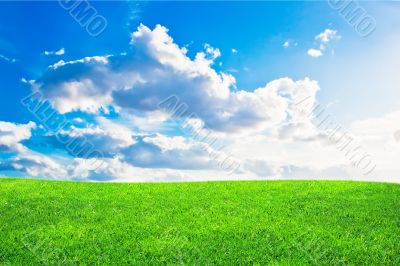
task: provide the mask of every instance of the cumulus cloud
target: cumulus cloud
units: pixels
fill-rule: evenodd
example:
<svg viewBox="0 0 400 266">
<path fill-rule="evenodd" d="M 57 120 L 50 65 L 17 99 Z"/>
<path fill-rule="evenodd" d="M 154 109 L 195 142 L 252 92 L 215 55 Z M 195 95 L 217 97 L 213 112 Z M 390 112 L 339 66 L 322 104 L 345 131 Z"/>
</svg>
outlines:
<svg viewBox="0 0 400 266">
<path fill-rule="evenodd" d="M 74 169 L 70 172 L 70 176 L 78 180 L 101 181 L 128 182 L 156 182 L 161 181 L 165 182 L 170 181 L 185 181 L 196 180 L 196 178 L 203 177 L 207 174 L 209 178 L 213 178 L 218 179 L 218 174 L 210 175 L 210 171 L 201 172 L 192 170 L 189 172 L 180 170 L 160 168 L 161 169 L 153 168 L 146 168 L 136 167 L 123 160 L 123 158 L 117 156 L 112 158 L 104 158 L 100 164 L 100 167 L 91 167 L 89 166 L 99 164 L 93 160 L 95 159 L 90 159 L 76 158 L 74 164 Z"/>
<path fill-rule="evenodd" d="M 55 64 L 50 66 L 47 72 L 38 80 L 32 84 L 34 90 L 41 90 L 43 94 L 61 114 L 80 110 L 86 112 L 95 113 L 104 106 L 105 111 L 112 100 L 110 89 L 106 86 L 112 86 L 113 80 L 107 81 L 107 73 L 109 72 L 106 65 L 108 61 L 106 56 L 96 56 L 94 57 L 88 57 L 74 61 L 66 62 L 62 60 Z"/>
<path fill-rule="evenodd" d="M 221 72 L 216 72 L 211 66 L 216 58 L 220 56 L 220 51 L 206 44 L 204 52 L 198 52 L 194 59 L 188 58 L 186 48 L 180 48 L 168 34 L 168 29 L 159 25 L 152 30 L 141 24 L 132 35 L 131 45 L 134 52 L 126 55 L 93 57 L 67 62 L 62 61 L 50 67 L 40 80 L 36 81 L 35 86 L 47 96 L 55 108 L 62 113 L 77 111 L 96 113 L 99 109 L 107 110 L 109 106 L 114 106 L 116 110 L 123 112 L 137 111 L 144 112 L 160 111 L 159 103 L 172 95 L 176 95 L 180 102 L 188 106 L 187 110 L 179 115 L 184 117 L 195 113 L 209 128 L 219 131 L 236 131 L 254 129 L 262 129 L 283 122 L 287 117 L 287 112 L 295 95 L 302 91 L 316 91 L 318 86 L 316 82 L 308 79 L 301 81 L 296 81 L 286 78 L 271 82 L 266 85 L 251 92 L 242 90 L 236 90 L 236 81 L 232 75 Z"/>
<path fill-rule="evenodd" d="M 136 143 L 135 135 L 133 133 L 129 128 L 119 123 L 114 122 L 103 117 L 97 117 L 95 123 L 96 124 L 90 124 L 85 127 L 77 127 L 73 125 L 69 128 L 58 131 L 56 137 L 54 133 L 48 136 L 48 141 L 52 143 L 54 148 L 63 149 L 72 156 L 77 157 L 85 157 L 87 154 L 95 151 L 101 153 L 102 156 L 111 157 L 119 153 L 121 149 L 127 147 Z M 65 143 L 69 145 L 59 145 L 59 138 Z"/>
<path fill-rule="evenodd" d="M 209 169 L 216 168 L 208 152 L 206 144 L 189 142 L 180 137 L 168 137 L 157 134 L 159 135 L 149 137 L 139 138 L 138 143 L 123 150 L 122 153 L 127 162 L 137 167 L 150 168 L 188 169 Z"/>
<path fill-rule="evenodd" d="M 182 181 L 197 180 L 220 179 L 224 176 L 229 179 L 227 174 L 219 170 L 215 158 L 219 156 L 222 152 L 213 150 L 210 146 L 204 143 L 199 143 L 181 136 L 170 137 L 160 134 L 145 136 L 138 136 L 136 143 L 124 149 L 121 149 L 119 154 L 115 156 L 107 158 L 76 158 L 74 164 L 74 168 L 71 175 L 79 179 L 108 181 L 106 180 L 125 181 Z M 101 167 L 91 167 L 91 165 L 96 166 Z"/>
<path fill-rule="evenodd" d="M 9 122 L 0 121 L 0 151 L 11 151 L 20 152 L 26 149 L 20 142 L 28 139 L 32 136 L 31 130 L 37 126 L 34 122 L 30 122 L 26 124 L 16 124 Z"/>
<path fill-rule="evenodd" d="M 0 170 L 10 171 L 11 170 L 20 172 L 25 174 L 29 176 L 37 177 L 50 178 L 58 178 L 62 179 L 69 178 L 68 172 L 64 166 L 56 162 L 52 159 L 45 155 L 27 150 L 9 159 L 0 162 Z"/>
<path fill-rule="evenodd" d="M 33 121 L 26 124 L 16 124 L 9 122 L 0 121 L 0 152 L 13 152 L 13 156 L 7 156 L 0 160 L 0 170 L 5 171 L 18 171 L 26 174 L 30 176 L 60 178 L 64 178 L 68 177 L 67 172 L 62 166 L 47 156 L 31 150 L 20 142 L 30 139 L 32 135 L 32 129 L 36 128 L 36 125 Z"/>
<path fill-rule="evenodd" d="M 188 125 L 199 122 L 200 127 L 221 137 L 236 134 L 262 134 L 266 131 L 275 132 L 280 139 L 287 139 L 311 130 L 309 119 L 299 112 L 295 101 L 307 98 L 314 103 L 319 88 L 318 83 L 308 78 L 296 81 L 289 78 L 278 79 L 252 91 L 241 90 L 237 88 L 235 79 L 232 75 L 222 72 L 218 72 L 212 67 L 215 61 L 221 54 L 220 50 L 208 44 L 191 59 L 187 54 L 187 49 L 176 44 L 165 27 L 158 25 L 152 30 L 141 24 L 132 35 L 130 52 L 117 55 L 103 55 L 84 58 L 66 62 L 62 60 L 50 66 L 40 78 L 29 83 L 34 91 L 40 91 L 56 110 L 62 114 L 79 111 L 95 117 L 93 122 L 81 123 L 83 118 L 75 118 L 76 124 L 58 133 L 62 136 L 75 139 L 79 142 L 88 143 L 104 154 L 103 162 L 113 162 L 131 169 L 164 169 L 188 171 L 201 171 L 210 170 L 220 173 L 215 157 L 230 155 L 224 151 L 218 150 L 201 140 L 191 140 L 186 137 L 161 134 L 162 130 L 176 131 L 176 125 L 169 129 L 164 127 L 170 123 L 185 120 Z M 102 179 L 101 175 L 118 175 L 116 170 L 102 169 L 82 170 L 81 163 L 96 159 L 77 156 L 58 143 L 54 135 L 49 134 L 42 140 L 52 144 L 54 149 L 63 150 L 75 158 L 71 164 L 71 157 L 67 160 L 70 165 L 66 169 L 71 177 L 79 178 L 78 171 L 87 178 Z M 281 166 L 258 160 L 252 162 L 245 158 L 241 158 L 244 167 L 241 171 L 253 175 L 278 173 Z M 113 109 L 124 122 L 118 122 L 102 117 L 100 113 L 107 113 Z"/>
<path fill-rule="evenodd" d="M 309 114 L 315 104 L 319 86 L 317 82 L 308 78 L 296 80 L 286 77 L 271 81 L 253 90 L 238 89 L 234 75 L 217 71 L 212 67 L 221 54 L 220 50 L 206 43 L 193 57 L 189 57 L 187 48 L 179 46 L 168 33 L 168 29 L 158 24 L 153 30 L 141 24 L 132 34 L 129 52 L 117 55 L 99 55 L 66 62 L 62 60 L 48 67 L 42 76 L 35 81 L 28 81 L 34 91 L 40 91 L 61 114 L 68 114 L 74 122 L 58 134 L 81 142 L 86 141 L 105 155 L 100 158 L 77 156 L 58 143 L 54 134 L 46 134 L 42 141 L 54 144 L 54 154 L 42 154 L 21 143 L 32 138 L 33 123 L 22 125 L 0 123 L 0 149 L 16 152 L 16 156 L 1 161 L 0 169 L 20 171 L 32 176 L 59 177 L 85 180 L 118 181 L 132 181 L 240 179 L 318 177 L 349 176 L 345 163 L 336 150 L 322 142 L 326 136 L 313 123 Z M 218 149 L 203 139 L 185 135 L 182 131 L 182 122 L 190 127 L 211 132 L 223 145 L 223 149 Z M 242 166 L 231 175 L 221 170 L 216 159 L 220 155 L 233 156 Z M 378 121 L 354 123 L 352 130 L 356 133 L 373 131 L 372 123 L 382 123 L 382 129 L 387 122 Z M 337 36 L 337 32 L 323 31 L 316 40 L 325 46 Z M 397 143 L 395 132 L 400 129 L 393 127 L 384 137 L 390 136 L 391 144 Z M 299 108 L 298 103 L 306 98 L 310 109 Z M 392 123 L 399 116 L 393 115 L 388 118 Z M 372 132 L 366 139 L 374 139 Z M 383 133 L 377 132 L 375 138 Z"/>
<path fill-rule="evenodd" d="M 127 127 L 120 124 L 114 122 L 103 117 L 97 117 L 96 120 L 96 124 L 84 128 L 80 128 L 73 126 L 67 131 L 60 132 L 63 134 L 65 134 L 71 137 L 94 136 L 104 136 L 110 138 L 107 141 L 103 140 L 108 147 L 113 146 L 121 147 L 125 147 L 131 145 L 135 143 L 134 136 L 131 130 Z"/>
</svg>

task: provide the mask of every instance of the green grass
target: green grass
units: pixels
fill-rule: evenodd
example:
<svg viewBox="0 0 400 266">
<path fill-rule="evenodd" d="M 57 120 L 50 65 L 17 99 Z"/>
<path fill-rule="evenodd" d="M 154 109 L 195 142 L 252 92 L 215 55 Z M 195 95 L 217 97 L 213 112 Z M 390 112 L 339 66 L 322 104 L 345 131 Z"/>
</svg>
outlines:
<svg viewBox="0 0 400 266">
<path fill-rule="evenodd" d="M 371 265 L 400 265 L 400 184 L 323 181 L 270 181 L 134 184 L 117 184 L 40 181 L 17 179 L 0 179 L 0 264 L 11 265 L 53 265 L 136 264 L 158 265 L 162 264 L 215 265 Z"/>
</svg>

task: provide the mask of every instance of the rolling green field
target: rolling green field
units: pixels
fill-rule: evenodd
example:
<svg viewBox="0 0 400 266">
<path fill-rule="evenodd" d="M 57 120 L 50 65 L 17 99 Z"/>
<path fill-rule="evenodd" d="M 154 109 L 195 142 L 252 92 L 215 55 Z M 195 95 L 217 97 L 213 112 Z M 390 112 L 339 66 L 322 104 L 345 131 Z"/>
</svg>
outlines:
<svg viewBox="0 0 400 266">
<path fill-rule="evenodd" d="M 174 264 L 199 265 L 400 265 L 400 184 L 333 181 L 265 181 L 131 184 L 58 182 L 15 179 L 0 179 L 0 265 L 91 265 L 98 264 L 169 265 Z"/>
</svg>

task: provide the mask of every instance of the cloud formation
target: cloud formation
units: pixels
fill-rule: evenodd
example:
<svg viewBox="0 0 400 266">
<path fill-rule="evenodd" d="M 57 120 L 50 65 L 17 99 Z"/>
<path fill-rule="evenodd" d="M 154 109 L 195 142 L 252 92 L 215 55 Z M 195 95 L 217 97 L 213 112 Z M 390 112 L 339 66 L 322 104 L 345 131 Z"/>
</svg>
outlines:
<svg viewBox="0 0 400 266">
<path fill-rule="evenodd" d="M 197 53 L 194 59 L 188 58 L 186 48 L 180 48 L 168 34 L 168 29 L 159 25 L 152 31 L 142 24 L 132 35 L 132 53 L 126 55 L 90 57 L 68 62 L 61 61 L 54 65 L 50 66 L 44 76 L 35 83 L 36 88 L 49 98 L 54 107 L 61 113 L 66 113 L 76 111 L 95 113 L 102 109 L 107 111 L 111 105 L 121 112 L 137 111 L 144 112 L 153 112 L 159 110 L 159 103 L 171 95 L 176 95 L 180 101 L 188 105 L 188 109 L 181 116 L 188 116 L 194 113 L 211 129 L 228 132 L 253 129 L 260 130 L 281 123 L 287 119 L 294 98 L 301 94 L 307 94 L 313 98 L 318 88 L 317 83 L 307 78 L 301 81 L 293 81 L 288 78 L 277 80 L 253 91 L 235 90 L 236 86 L 235 78 L 230 74 L 215 71 L 211 66 L 220 55 L 220 51 L 208 44 L 204 45 L 205 51 Z"/>
<path fill-rule="evenodd" d="M 6 122 L 0 121 L 0 151 L 6 151 L 21 152 L 26 148 L 19 142 L 29 139 L 31 136 L 31 130 L 37 126 L 34 122 L 30 122 L 26 124 L 15 124 L 10 122 Z"/>
<path fill-rule="evenodd" d="M 66 54 L 65 53 L 65 48 L 60 48 L 59 50 L 53 51 L 47 51 L 47 50 L 42 53 L 47 56 L 53 55 L 57 55 L 57 56 Z"/>
<path fill-rule="evenodd" d="M 33 121 L 26 124 L 15 124 L 13 123 L 0 121 L 0 152 L 7 157 L 0 161 L 0 170 L 5 171 L 18 171 L 26 174 L 30 176 L 41 176 L 51 178 L 68 178 L 67 171 L 59 164 L 47 156 L 31 150 L 20 142 L 30 139 L 32 135 L 31 131 L 36 128 L 36 124 Z"/>
<path fill-rule="evenodd" d="M 314 39 L 318 42 L 318 48 L 312 48 L 307 51 L 308 55 L 312 57 L 318 57 L 322 56 L 324 52 L 327 48 L 329 44 L 332 40 L 337 40 L 341 39 L 341 36 L 339 35 L 337 30 L 335 30 L 327 28 L 322 32 L 317 35 L 316 35 Z"/>
<path fill-rule="evenodd" d="M 207 44 L 191 58 L 186 47 L 179 46 L 168 33 L 168 29 L 158 24 L 153 30 L 141 24 L 132 34 L 128 52 L 115 55 L 100 55 L 68 61 L 60 61 L 48 67 L 40 78 L 25 83 L 32 85 L 32 90 L 42 93 L 55 110 L 71 119 L 71 124 L 56 133 L 40 129 L 32 122 L 22 125 L 0 122 L 0 152 L 14 154 L 1 159 L 0 171 L 17 171 L 32 176 L 85 180 L 116 181 L 132 181 L 242 179 L 320 177 L 351 176 L 345 160 L 326 140 L 326 136 L 314 123 L 311 116 L 319 88 L 318 82 L 309 78 L 294 80 L 288 77 L 279 78 L 252 90 L 239 89 L 233 75 L 215 70 L 214 65 L 221 55 L 220 49 Z M 88 143 L 104 154 L 101 158 L 89 158 L 71 153 L 69 148 L 59 143 L 57 136 Z M 372 124 L 391 123 L 398 118 L 397 113 L 376 122 L 360 121 L 352 125 L 352 131 L 358 134 L 374 130 Z M 233 157 L 241 166 L 231 173 L 223 172 L 219 158 Z M 326 30 L 315 37 L 324 47 L 337 36 L 337 32 Z M 29 145 L 32 139 L 52 146 L 52 153 L 46 153 Z M 374 138 L 387 138 L 387 132 L 376 132 L 376 136 L 366 137 L 369 146 Z M 306 99 L 308 104 L 306 108 L 299 108 L 299 104 Z M 391 128 L 390 138 L 394 144 L 393 133 L 399 128 Z M 220 143 L 217 147 L 207 139 L 214 139 Z M 186 134 L 187 127 L 196 134 Z M 203 129 L 200 134 L 192 128 Z M 374 151 L 378 148 L 372 145 Z"/>
<path fill-rule="evenodd" d="M 313 57 L 319 57 L 323 55 L 322 51 L 317 49 L 310 49 L 307 51 L 308 55 L 309 55 Z"/>
</svg>

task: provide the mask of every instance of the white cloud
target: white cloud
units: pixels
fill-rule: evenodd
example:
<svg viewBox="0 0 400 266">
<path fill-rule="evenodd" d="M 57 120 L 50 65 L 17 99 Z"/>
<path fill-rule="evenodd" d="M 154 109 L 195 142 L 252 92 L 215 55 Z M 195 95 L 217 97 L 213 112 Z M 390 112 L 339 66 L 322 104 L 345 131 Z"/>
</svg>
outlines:
<svg viewBox="0 0 400 266">
<path fill-rule="evenodd" d="M 47 51 L 47 50 L 42 53 L 47 56 L 53 55 L 57 55 L 57 56 L 66 54 L 65 53 L 65 48 L 61 48 L 61 49 L 54 51 Z"/>
<path fill-rule="evenodd" d="M 222 55 L 221 54 L 221 53 L 219 49 L 217 48 L 212 47 L 211 45 L 206 43 L 204 46 L 205 49 L 207 54 L 213 59 L 211 60 L 214 60 Z"/>
<path fill-rule="evenodd" d="M 173 169 L 168 169 L 146 168 L 136 167 L 126 162 L 120 157 L 103 159 L 101 163 L 93 161 L 95 159 L 83 159 L 79 158 L 75 159 L 74 168 L 70 175 L 76 179 L 85 180 L 105 181 L 122 182 L 154 182 L 161 181 L 165 182 L 170 181 L 185 181 L 196 180 L 196 178 L 203 177 L 208 174 L 210 178 L 218 179 L 222 174 L 213 172 L 212 176 L 209 171 L 203 171 L 195 170 L 185 171 Z M 100 167 L 91 167 L 91 165 L 100 165 Z"/>
<path fill-rule="evenodd" d="M 76 118 L 74 118 L 73 121 L 79 123 L 80 124 L 85 123 L 85 120 L 81 119 L 83 118 L 78 117 Z"/>
<path fill-rule="evenodd" d="M 237 54 L 238 52 L 238 50 L 234 48 L 231 49 L 232 54 Z"/>
<path fill-rule="evenodd" d="M 285 41 L 283 44 L 284 49 L 285 48 L 288 48 L 290 46 L 290 42 L 289 41 Z"/>
<path fill-rule="evenodd" d="M 169 137 L 159 134 L 154 135 L 156 136 L 142 138 L 144 139 L 142 140 L 147 143 L 153 144 L 159 147 L 160 147 L 163 152 L 166 151 L 177 149 L 184 150 L 188 150 L 191 146 L 186 142 L 184 137 L 180 136 Z"/>
<path fill-rule="evenodd" d="M 319 57 L 323 55 L 322 51 L 317 49 L 310 49 L 307 51 L 308 55 L 309 55 L 313 57 Z"/>
<path fill-rule="evenodd" d="M 63 48 L 59 49 L 61 50 L 55 51 L 55 55 L 64 55 L 65 53 L 65 49 Z"/>
<path fill-rule="evenodd" d="M 94 57 L 68 62 L 59 62 L 48 71 L 36 84 L 59 112 L 64 113 L 80 110 L 87 112 L 96 113 L 101 107 L 104 111 L 111 105 L 121 112 L 150 112 L 159 111 L 159 102 L 172 95 L 179 97 L 180 102 L 188 105 L 188 111 L 182 117 L 195 113 L 209 128 L 220 131 L 260 130 L 266 127 L 284 122 L 287 117 L 286 111 L 297 91 L 307 90 L 307 87 L 318 87 L 317 83 L 308 79 L 296 82 L 286 78 L 271 82 L 264 87 L 256 89 L 252 92 L 241 90 L 234 90 L 236 86 L 235 78 L 231 75 L 221 72 L 217 73 L 211 66 L 214 61 L 220 54 L 219 50 L 205 44 L 206 53 L 198 52 L 193 60 L 186 55 L 186 50 L 179 47 L 167 33 L 167 28 L 158 25 L 153 31 L 142 24 L 132 35 L 131 44 L 135 47 L 134 55 L 98 57 Z M 75 79 L 69 79 L 72 72 Z M 56 71 L 58 75 L 51 74 Z"/>
<path fill-rule="evenodd" d="M 331 41 L 335 39 L 337 40 L 341 39 L 341 36 L 339 35 L 337 30 L 329 29 L 325 29 L 324 31 L 315 36 L 315 40 L 319 42 L 319 49 L 313 49 L 315 48 L 310 49 L 307 51 L 308 55 L 309 55 L 313 57 L 319 57 L 323 55 L 323 53 L 326 49 Z M 334 54 L 334 50 L 332 49 L 330 54 Z"/>
<path fill-rule="evenodd" d="M 54 64 L 49 66 L 49 68 L 56 69 L 58 68 L 69 64 L 84 63 L 98 62 L 99 63 L 106 64 L 108 63 L 108 59 L 106 59 L 110 56 L 105 55 L 107 56 L 101 56 L 85 57 L 85 58 L 72 61 L 65 62 L 64 60 L 61 60 Z"/>
<path fill-rule="evenodd" d="M 231 137 L 236 133 L 262 134 L 262 131 L 283 128 L 279 133 L 284 140 L 311 130 L 308 120 L 298 113 L 294 105 L 296 99 L 308 97 L 314 102 L 319 87 L 317 82 L 307 79 L 294 81 L 288 77 L 272 81 L 253 91 L 237 90 L 234 77 L 223 72 L 217 73 L 211 66 L 216 58 L 220 56 L 220 51 L 206 44 L 204 52 L 198 52 L 193 60 L 186 55 L 187 50 L 179 47 L 167 33 L 167 28 L 158 25 L 153 31 L 142 25 L 132 35 L 131 45 L 135 47 L 135 53 L 116 56 L 107 56 L 89 57 L 68 62 L 61 61 L 50 67 L 43 77 L 33 83 L 34 87 L 41 90 L 61 114 L 78 110 L 94 114 L 101 108 L 106 109 L 110 104 L 124 117 L 134 123 L 139 130 L 150 130 L 148 123 L 153 120 L 158 126 L 168 121 L 167 108 L 162 112 L 158 106 L 159 102 L 171 95 L 179 96 L 179 103 L 188 104 L 188 112 L 168 119 L 186 119 L 192 112 L 210 131 L 229 132 Z M 190 141 L 181 136 L 169 137 L 157 132 L 160 128 L 151 128 L 157 134 L 132 134 L 132 128 L 127 128 L 103 118 L 98 118 L 95 125 L 88 125 L 84 128 L 71 127 L 69 131 L 63 133 L 76 138 L 88 139 L 97 148 L 108 152 L 103 160 L 114 161 L 118 157 L 118 165 L 131 165 L 126 168 L 179 169 L 186 171 L 202 169 L 214 172 L 213 176 L 222 176 L 209 152 L 214 149 L 205 143 Z M 246 155 L 241 158 L 246 175 L 256 177 L 261 174 L 275 175 L 283 169 L 282 164 L 268 163 L 268 159 L 249 159 Z M 119 177 L 118 170 L 104 170 L 103 173 Z M 101 171 L 90 177 L 95 171 L 86 174 L 88 178 L 101 178 Z M 81 158 L 74 161 L 79 162 L 86 159 Z M 213 151 L 219 153 L 227 153 L 222 151 Z"/>
<path fill-rule="evenodd" d="M 204 143 L 191 142 L 182 137 L 169 137 L 159 133 L 163 125 L 170 119 L 185 119 L 194 114 L 204 127 L 213 132 L 229 133 L 229 137 L 239 134 L 262 134 L 266 130 L 281 129 L 282 138 L 289 139 L 288 135 L 300 135 L 310 128 L 309 121 L 302 116 L 294 105 L 295 101 L 307 97 L 314 102 L 319 86 L 316 82 L 307 78 L 297 81 L 287 78 L 283 78 L 269 82 L 264 86 L 251 91 L 237 90 L 234 76 L 221 72 L 216 72 L 211 66 L 220 53 L 218 49 L 205 44 L 205 52 L 198 52 L 193 60 L 186 55 L 187 50 L 179 47 L 168 34 L 166 28 L 158 25 L 153 31 L 142 24 L 132 35 L 131 45 L 136 53 L 113 56 L 89 57 L 68 62 L 61 61 L 50 67 L 44 75 L 33 84 L 35 88 L 41 90 L 57 110 L 64 114 L 78 110 L 90 113 L 97 113 L 100 108 L 106 109 L 112 105 L 128 123 L 133 123 L 137 129 L 145 131 L 141 134 L 132 134 L 132 127 L 123 129 L 105 119 L 97 119 L 96 124 L 82 128 L 72 127 L 69 131 L 63 133 L 78 138 L 85 138 L 95 144 L 98 149 L 106 151 L 106 161 L 118 155 L 123 164 L 128 163 L 134 167 L 168 169 L 215 169 L 216 163 L 208 154 L 213 148 Z M 276 173 L 276 169 L 281 169 L 281 165 L 265 163 L 261 158 L 258 163 L 252 163 L 245 156 L 242 160 L 246 173 L 253 172 L 252 177 L 257 172 L 267 173 L 270 168 L 272 173 Z M 173 117 L 168 108 L 160 109 L 159 102 L 174 94 L 179 104 L 187 104 L 188 112 L 177 114 Z M 264 171 L 255 170 L 262 163 Z M 153 130 L 156 134 L 148 134 L 145 130 Z M 295 133 L 287 127 L 297 128 Z"/>
<path fill-rule="evenodd" d="M 37 126 L 34 122 L 30 122 L 26 124 L 16 124 L 9 122 L 0 121 L 0 151 L 5 149 L 9 151 L 22 151 L 26 148 L 19 142 L 29 139 L 31 136 L 31 130 Z"/>
<path fill-rule="evenodd" d="M 91 124 L 85 127 L 78 127 L 72 126 L 68 129 L 59 131 L 59 135 L 70 138 L 69 143 L 79 143 L 83 146 L 88 147 L 93 147 L 90 151 L 94 149 L 101 152 L 106 157 L 111 157 L 120 152 L 124 148 L 128 147 L 136 143 L 135 136 L 131 129 L 126 126 L 102 117 L 96 117 L 96 124 Z M 87 153 L 83 152 L 78 154 L 74 154 L 74 156 L 83 156 Z M 63 147 L 67 149 L 67 146 Z"/>
<path fill-rule="evenodd" d="M 296 128 L 296 124 L 292 125 L 289 129 L 285 126 L 276 131 L 280 134 L 264 136 L 259 135 L 248 138 L 235 139 L 235 141 L 230 147 L 232 154 L 240 159 L 245 159 L 248 164 L 254 164 L 258 161 L 258 166 L 262 169 L 261 165 L 268 165 L 273 169 L 279 169 L 277 176 L 284 178 L 310 178 L 349 179 L 400 182 L 398 175 L 400 168 L 398 164 L 398 154 L 400 154 L 400 142 L 396 137 L 399 131 L 399 127 L 396 121 L 400 121 L 400 110 L 379 117 L 366 119 L 353 122 L 345 134 L 353 139 L 348 145 L 343 145 L 348 142 L 343 140 L 342 144 L 338 145 L 328 139 L 326 135 L 313 124 L 309 124 L 304 128 Z M 360 163 L 358 168 L 353 167 L 347 153 L 356 155 L 355 159 L 356 163 Z M 371 173 L 362 170 L 371 162 L 367 170 L 377 166 Z M 337 134 L 343 137 L 344 131 Z M 358 147 L 358 152 L 353 152 Z"/>
<path fill-rule="evenodd" d="M 64 179 L 69 178 L 68 174 L 67 167 L 64 166 L 56 162 L 49 157 L 39 153 L 27 150 L 6 161 L 0 162 L 0 170 L 12 170 L 21 172 L 27 174 L 28 176 L 50 178 Z"/>
<path fill-rule="evenodd" d="M 351 124 L 350 131 L 355 137 L 356 135 L 358 141 L 365 151 L 370 155 L 371 159 L 377 166 L 373 175 L 386 180 L 396 181 L 400 181 L 398 174 L 400 171 L 400 167 L 398 163 L 398 157 L 400 153 L 400 142 L 397 138 L 399 130 L 400 110 L 378 117 L 366 119 L 356 121 Z"/>
<path fill-rule="evenodd" d="M 31 150 L 22 144 L 22 141 L 30 139 L 32 135 L 31 130 L 37 127 L 33 121 L 26 124 L 20 124 L 20 125 L 8 122 L 0 121 L 0 152 L 12 152 L 16 154 L 11 157 L 0 160 L 0 170 L 5 171 L 14 170 L 31 176 L 57 178 L 68 178 L 67 171 L 59 164 L 47 156 Z"/>
<path fill-rule="evenodd" d="M 2 142 L 20 151 L 17 158 L 2 163 L 1 169 L 19 169 L 27 174 L 90 180 L 144 181 L 191 180 L 289 178 L 340 177 L 345 178 L 353 176 L 345 157 L 326 141 L 326 137 L 312 122 L 310 116 L 300 111 L 296 104 L 298 100 L 307 98 L 311 106 L 315 103 L 319 86 L 317 82 L 308 78 L 296 81 L 286 77 L 271 81 L 253 90 L 242 90 L 237 87 L 234 76 L 223 72 L 218 72 L 212 67 L 215 61 L 221 54 L 219 50 L 208 44 L 192 58 L 188 56 L 187 49 L 176 44 L 165 27 L 158 25 L 152 30 L 141 24 L 132 35 L 131 51 L 125 54 L 88 57 L 67 62 L 61 61 L 49 67 L 42 77 L 29 83 L 35 88 L 43 92 L 57 110 L 63 113 L 82 111 L 95 118 L 84 124 L 77 124 L 63 133 L 72 137 L 88 140 L 105 153 L 105 157 L 99 160 L 105 163 L 99 168 L 90 167 L 95 159 L 63 157 L 64 165 L 58 160 L 47 161 L 50 157 L 33 152 L 19 143 L 31 137 L 30 130 L 12 140 L 5 138 Z M 379 154 L 379 143 L 385 139 L 390 156 L 383 153 L 377 158 L 380 163 L 386 158 L 395 162 L 399 136 L 396 121 L 400 119 L 397 113 L 371 121 L 360 121 L 352 125 L 350 134 L 360 135 L 370 152 Z M 200 139 L 192 139 L 182 133 L 179 125 L 186 118 L 190 124 L 196 121 L 223 143 L 223 150 L 218 150 Z M 218 167 L 218 162 L 210 155 L 210 151 L 234 157 L 241 163 L 241 169 L 230 176 Z M 177 101 L 170 104 L 187 104 L 186 111 L 171 113 L 170 105 L 160 107 L 159 103 L 174 94 Z M 337 33 L 324 32 L 318 39 L 324 50 Z M 99 110 L 116 110 L 117 119 L 105 118 L 100 115 Z M 380 173 L 399 172 L 395 164 L 386 162 L 387 168 L 379 168 Z M 311 49 L 311 56 L 322 56 L 323 50 Z"/>
<path fill-rule="evenodd" d="M 101 118 L 96 127 L 72 128 L 70 134 L 76 137 L 85 136 L 92 140 L 101 135 L 103 139 L 96 146 L 104 144 L 104 148 L 115 151 L 117 155 L 100 159 L 103 163 L 99 169 L 92 167 L 94 159 L 77 158 L 73 160 L 66 158 L 61 159 L 66 165 L 61 164 L 50 157 L 30 150 L 25 147 L 12 150 L 17 151 L 16 157 L 0 162 L 0 170 L 14 170 L 33 176 L 52 178 L 72 178 L 88 180 L 145 181 L 213 180 L 238 178 L 243 179 L 314 178 L 347 179 L 345 178 L 382 181 L 387 180 L 395 182 L 400 181 L 396 175 L 400 169 L 396 162 L 400 149 L 400 145 L 395 136 L 399 130 L 396 123 L 400 118 L 400 112 L 394 112 L 380 117 L 357 121 L 350 126 L 349 134 L 354 135 L 363 146 L 364 150 L 371 154 L 378 167 L 374 175 L 365 177 L 350 167 L 344 156 L 331 145 L 322 143 L 319 139 L 314 138 L 304 142 L 299 140 L 305 138 L 307 130 L 314 133 L 315 128 L 300 128 L 301 134 L 296 129 L 285 136 L 257 134 L 237 138 L 232 135 L 228 138 L 225 152 L 239 159 L 242 166 L 239 172 L 229 176 L 217 167 L 215 160 L 209 156 L 207 144 L 196 142 L 180 136 L 170 137 L 160 134 L 134 137 L 133 133 L 123 125 Z M 14 148 L 18 143 L 31 137 L 30 130 L 34 128 L 34 124 L 17 125 L 2 121 L 0 142 Z M 307 121 L 301 114 L 292 113 L 296 121 Z"/>
<path fill-rule="evenodd" d="M 329 29 L 325 29 L 324 31 L 320 33 L 316 36 L 315 35 L 315 40 L 317 40 L 323 43 L 328 43 L 332 40 L 335 39 L 339 39 L 342 37 L 336 33 L 338 33 L 338 31 L 337 30 Z"/>
</svg>

